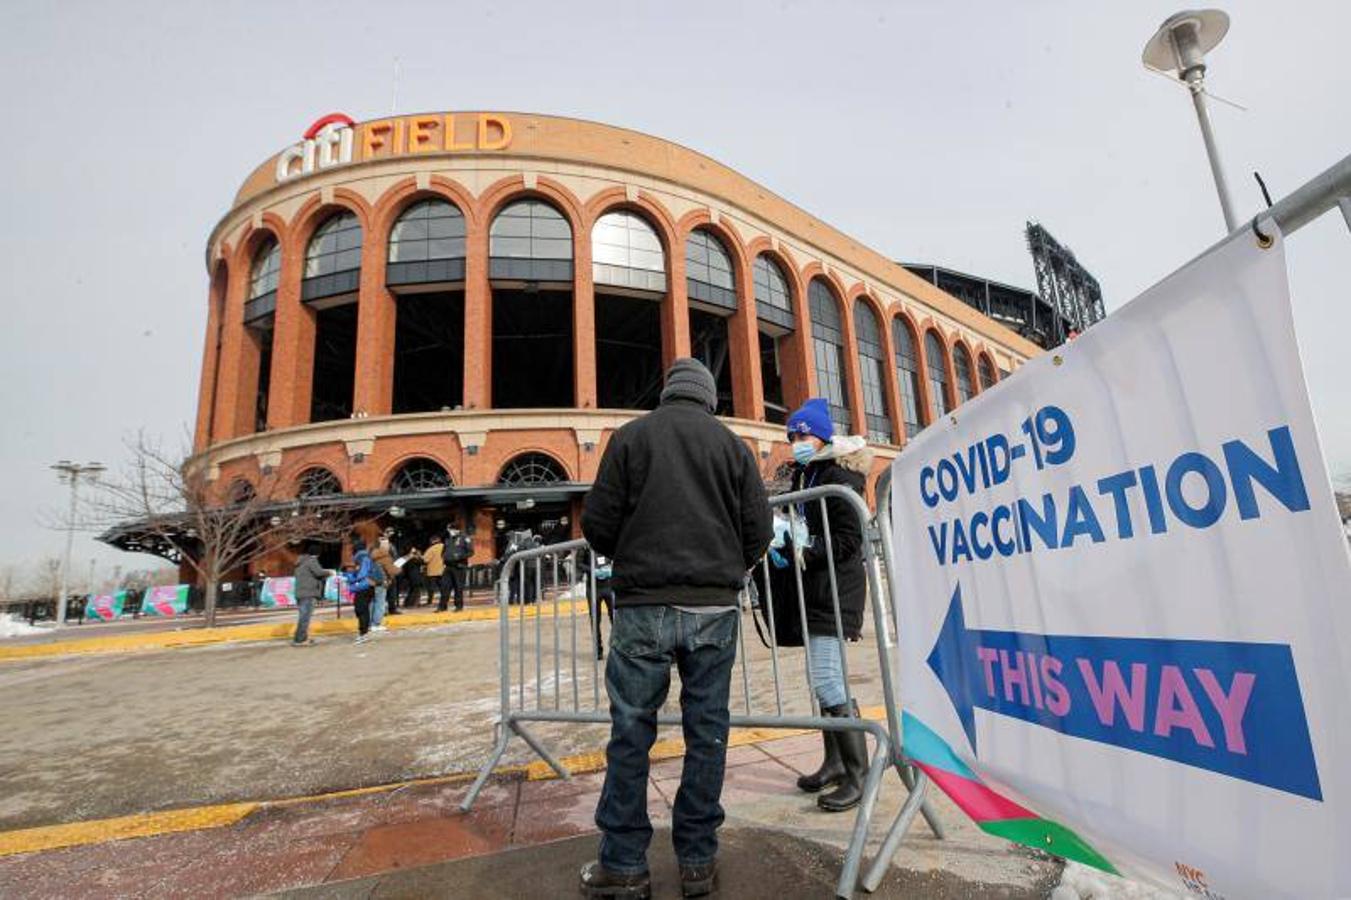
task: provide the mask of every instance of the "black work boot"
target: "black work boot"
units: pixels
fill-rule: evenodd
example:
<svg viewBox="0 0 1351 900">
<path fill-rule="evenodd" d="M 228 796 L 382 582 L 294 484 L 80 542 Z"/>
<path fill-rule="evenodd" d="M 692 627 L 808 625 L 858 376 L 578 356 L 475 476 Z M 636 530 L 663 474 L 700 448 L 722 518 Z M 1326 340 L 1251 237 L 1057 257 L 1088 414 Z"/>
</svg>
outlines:
<svg viewBox="0 0 1351 900">
<path fill-rule="evenodd" d="M 648 900 L 651 896 L 650 874 L 646 872 L 632 875 L 626 875 L 612 872 L 604 868 L 599 861 L 593 861 L 583 866 L 580 872 L 579 885 L 581 895 L 592 900 L 602 900 L 602 898 L 622 898 L 622 900 Z"/>
<path fill-rule="evenodd" d="M 866 738 L 864 732 L 851 730 L 834 733 L 845 774 L 834 790 L 818 797 L 818 807 L 827 812 L 842 812 L 853 808 L 860 803 L 863 793 L 863 784 L 868 767 L 868 760 Z M 843 711 L 831 714 L 848 718 L 849 711 Z M 838 710 L 849 710 L 845 707 L 837 707 Z M 857 706 L 852 711 L 857 717 Z"/>
<path fill-rule="evenodd" d="M 681 865 L 680 869 L 682 898 L 702 897 L 712 893 L 716 886 L 716 861 L 704 865 L 694 866 Z"/>
<path fill-rule="evenodd" d="M 837 734 L 831 731 L 823 731 L 824 759 L 819 769 L 813 773 L 800 776 L 797 780 L 797 787 L 804 792 L 815 793 L 833 785 L 846 775 L 836 740 Z M 831 717 L 843 716 L 847 706 L 821 708 L 824 714 Z"/>
</svg>

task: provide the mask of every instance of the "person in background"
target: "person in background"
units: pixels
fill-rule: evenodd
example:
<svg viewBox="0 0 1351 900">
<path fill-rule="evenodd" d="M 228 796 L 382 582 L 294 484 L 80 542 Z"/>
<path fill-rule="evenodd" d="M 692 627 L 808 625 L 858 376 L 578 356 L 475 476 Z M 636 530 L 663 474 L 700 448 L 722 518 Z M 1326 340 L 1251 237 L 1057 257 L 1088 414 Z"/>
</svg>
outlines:
<svg viewBox="0 0 1351 900">
<path fill-rule="evenodd" d="M 414 607 L 422 604 L 426 587 L 426 581 L 424 577 L 425 563 L 421 552 L 410 540 L 402 570 L 408 589 L 402 605 L 406 607 Z"/>
<path fill-rule="evenodd" d="M 425 569 L 428 586 L 428 599 L 434 591 L 438 597 L 437 611 L 445 611 L 449 604 L 449 581 L 446 576 L 445 546 L 441 536 L 438 532 L 432 536 L 427 550 L 422 554 L 425 565 Z"/>
<path fill-rule="evenodd" d="M 371 551 L 371 559 L 379 569 L 382 579 L 376 584 L 372 612 L 372 630 L 382 631 L 387 629 L 382 623 L 386 610 L 388 594 L 395 586 L 398 570 L 394 563 L 391 546 L 387 535 L 382 534 L 378 539 L 376 547 Z"/>
<path fill-rule="evenodd" d="M 358 537 L 354 537 L 352 543 L 354 554 L 353 564 L 350 571 L 343 573 L 355 598 L 354 604 L 359 626 L 358 635 L 354 642 L 358 644 L 365 643 L 369 638 L 371 604 L 374 596 L 374 578 L 373 571 L 376 567 L 365 547 L 364 541 Z"/>
<path fill-rule="evenodd" d="M 597 660 L 604 658 L 604 643 L 602 637 L 602 626 L 600 616 L 602 605 L 607 614 L 611 630 L 613 630 L 615 611 L 615 595 L 612 585 L 612 565 L 608 557 L 597 555 L 595 559 L 594 573 L 595 583 L 595 602 L 592 610 Z"/>
<path fill-rule="evenodd" d="M 453 524 L 448 528 L 449 540 L 446 550 L 448 560 L 447 573 L 453 589 L 455 601 L 454 610 L 461 611 L 464 605 L 464 587 L 467 580 L 467 564 L 473 552 L 472 540 Z"/>
<path fill-rule="evenodd" d="M 315 604 L 323 595 L 325 582 L 334 572 L 321 566 L 317 558 L 317 550 L 312 542 L 306 542 L 296 562 L 294 573 L 294 595 L 296 599 L 298 618 L 291 646 L 313 645 L 317 642 L 309 636 L 309 625 Z"/>
<path fill-rule="evenodd" d="M 684 897 L 704 896 L 714 890 L 729 721 L 729 693 L 739 619 L 736 602 L 748 569 L 762 557 L 771 537 L 771 517 L 756 460 L 747 445 L 714 416 L 718 388 L 709 370 L 696 359 L 680 358 L 670 367 L 657 409 L 619 428 L 610 439 L 584 506 L 581 526 L 595 553 L 612 558 L 616 610 L 605 677 L 612 723 L 604 785 L 594 817 L 601 836 L 598 859 L 580 870 L 580 890 L 586 898 L 646 898 L 652 893 L 646 856 L 653 832 L 647 810 L 649 752 L 656 738 L 657 716 L 669 692 L 672 664 L 680 670 L 682 723 L 686 752 L 672 814 L 672 836 Z"/>
<path fill-rule="evenodd" d="M 841 630 L 846 641 L 859 640 L 867 590 L 862 554 L 863 535 L 858 516 L 846 501 L 831 497 L 826 500 L 824 522 L 820 502 L 801 503 L 790 513 L 806 526 L 805 547 L 797 548 L 803 564 L 802 587 L 807 623 L 811 684 L 824 716 L 839 718 L 858 717 L 857 703 L 850 707 L 844 681 L 843 656 L 845 649 L 837 632 L 829 563 L 833 557 Z M 796 466 L 792 484 L 793 491 L 828 485 L 845 485 L 862 496 L 873 454 L 861 436 L 835 435 L 826 399 L 812 398 L 789 417 L 787 428 Z M 824 759 L 818 771 L 798 778 L 797 786 L 807 793 L 821 793 L 816 804 L 826 812 L 843 812 L 860 803 L 868 762 L 865 736 L 860 731 L 823 731 Z M 791 554 L 770 553 L 775 567 L 790 566 Z M 829 557 L 825 538 L 827 520 L 830 538 Z"/>
</svg>

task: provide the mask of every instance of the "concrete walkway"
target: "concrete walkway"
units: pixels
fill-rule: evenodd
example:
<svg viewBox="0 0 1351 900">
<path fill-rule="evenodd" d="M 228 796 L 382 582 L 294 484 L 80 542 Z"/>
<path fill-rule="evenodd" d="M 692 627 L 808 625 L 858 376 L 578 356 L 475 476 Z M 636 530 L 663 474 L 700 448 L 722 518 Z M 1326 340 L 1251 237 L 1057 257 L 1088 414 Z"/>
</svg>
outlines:
<svg viewBox="0 0 1351 900">
<path fill-rule="evenodd" d="M 580 774 L 569 781 L 548 778 L 537 768 L 513 770 L 491 781 L 472 812 L 460 813 L 458 805 L 468 787 L 466 778 L 444 779 L 252 806 L 230 821 L 211 827 L 0 857 L 0 895 L 9 898 L 135 896 L 233 897 L 311 889 L 317 896 L 559 897 L 573 895 L 577 866 L 594 855 L 593 815 L 604 773 Z M 854 816 L 823 814 L 792 784 L 799 773 L 817 763 L 820 737 L 808 734 L 769 740 L 759 739 L 730 749 L 723 802 L 727 812 L 724 897 L 828 897 Z M 884 896 L 965 897 L 1046 897 L 1059 876 L 1060 864 L 1048 857 L 984 835 L 941 797 L 937 802 L 950 838 L 939 843 L 922 823 L 916 826 L 897 858 Z M 657 827 L 667 826 L 682 759 L 655 761 L 648 789 L 649 811 Z M 906 793 L 893 773 L 888 775 L 877 809 L 869 848 L 873 851 Z M 650 861 L 667 886 L 654 896 L 672 896 L 669 839 L 659 834 Z"/>
</svg>

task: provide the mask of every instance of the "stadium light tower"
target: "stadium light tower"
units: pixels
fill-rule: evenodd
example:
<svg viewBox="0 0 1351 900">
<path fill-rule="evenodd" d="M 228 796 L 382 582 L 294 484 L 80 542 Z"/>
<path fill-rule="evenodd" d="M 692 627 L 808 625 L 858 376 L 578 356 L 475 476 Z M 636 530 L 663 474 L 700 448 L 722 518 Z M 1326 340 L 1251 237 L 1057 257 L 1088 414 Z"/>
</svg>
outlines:
<svg viewBox="0 0 1351 900">
<path fill-rule="evenodd" d="M 70 486 L 70 496 L 69 515 L 66 524 L 66 543 L 60 575 L 56 617 L 56 627 L 61 628 L 65 626 L 68 598 L 68 583 L 77 504 L 79 482 L 83 479 L 94 481 L 106 467 L 100 463 L 96 462 L 81 464 L 61 459 L 50 467 L 56 471 L 61 482 Z"/>
<path fill-rule="evenodd" d="M 1236 225 L 1232 204 L 1206 106 L 1204 79 L 1206 70 L 1205 55 L 1216 47 L 1228 32 L 1230 21 L 1227 13 L 1216 9 L 1181 11 L 1165 20 L 1143 49 L 1142 60 L 1146 67 L 1162 73 L 1170 73 L 1187 86 L 1191 95 L 1228 232 L 1235 231 Z"/>
</svg>

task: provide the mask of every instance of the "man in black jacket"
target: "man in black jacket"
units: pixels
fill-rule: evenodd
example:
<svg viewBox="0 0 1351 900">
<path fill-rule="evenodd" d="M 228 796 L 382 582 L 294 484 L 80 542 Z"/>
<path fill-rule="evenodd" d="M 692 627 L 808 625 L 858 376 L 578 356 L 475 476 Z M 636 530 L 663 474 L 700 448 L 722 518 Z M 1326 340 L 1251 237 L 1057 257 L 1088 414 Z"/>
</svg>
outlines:
<svg viewBox="0 0 1351 900">
<path fill-rule="evenodd" d="M 616 608 L 606 675 L 612 722 L 605 783 L 595 817 L 602 834 L 598 860 L 581 869 L 581 887 L 588 897 L 648 897 L 650 892 L 646 853 L 652 834 L 646 803 L 649 751 L 655 739 L 657 715 L 668 694 L 671 664 L 678 666 L 682 682 L 681 703 L 686 756 L 673 810 L 673 841 L 681 872 L 683 897 L 700 896 L 713 890 L 729 717 L 728 698 L 738 622 L 737 597 L 748 569 L 762 556 L 773 533 L 766 495 L 754 457 L 746 445 L 712 415 L 717 399 L 715 380 L 701 362 L 684 357 L 670 367 L 658 409 L 618 430 L 610 439 L 583 510 L 582 528 L 595 553 L 611 557 Z"/>
</svg>

